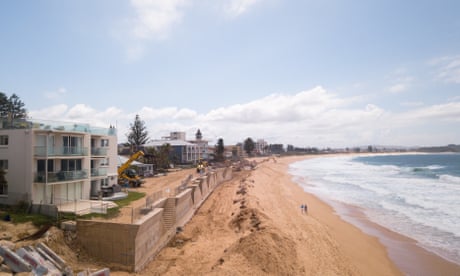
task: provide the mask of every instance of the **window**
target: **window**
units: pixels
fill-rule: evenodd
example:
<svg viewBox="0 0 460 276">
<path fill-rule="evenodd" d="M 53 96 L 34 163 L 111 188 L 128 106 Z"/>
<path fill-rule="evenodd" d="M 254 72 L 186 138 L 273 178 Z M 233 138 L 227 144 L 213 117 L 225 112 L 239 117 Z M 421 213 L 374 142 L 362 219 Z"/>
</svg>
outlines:
<svg viewBox="0 0 460 276">
<path fill-rule="evenodd" d="M 80 159 L 67 159 L 65 160 L 61 160 L 61 171 L 78 171 L 82 170 L 82 160 Z"/>
<path fill-rule="evenodd" d="M 1 167 L 0 168 L 0 195 L 7 195 L 8 193 L 8 183 L 6 179 L 6 170 L 8 167 L 8 160 L 0 160 Z M 4 166 L 6 166 L 6 168 L 2 167 Z"/>
<path fill-rule="evenodd" d="M 37 172 L 42 172 L 42 173 L 46 172 L 46 160 L 37 160 Z M 54 172 L 54 160 L 50 159 L 48 161 L 47 171 L 50 172 Z"/>
<path fill-rule="evenodd" d="M 0 171 L 0 195 L 7 195 L 8 193 L 8 184 L 5 178 L 5 171 L 1 170 Z"/>
<path fill-rule="evenodd" d="M 67 154 L 74 154 L 78 153 L 77 149 L 78 149 L 81 147 L 82 143 L 82 139 L 81 137 L 71 136 L 64 136 L 62 137 L 63 139 L 64 153 Z"/>
<path fill-rule="evenodd" d="M 4 170 L 8 170 L 8 160 L 0 160 L 0 169 Z"/>
<path fill-rule="evenodd" d="M 8 145 L 8 136 L 6 135 L 0 135 L 0 145 Z"/>
<path fill-rule="evenodd" d="M 104 158 L 102 161 L 101 159 L 100 166 L 108 166 L 109 164 L 109 159 L 107 158 Z"/>
<path fill-rule="evenodd" d="M 107 139 L 101 139 L 101 147 L 108 147 L 109 145 L 109 140 Z"/>
</svg>

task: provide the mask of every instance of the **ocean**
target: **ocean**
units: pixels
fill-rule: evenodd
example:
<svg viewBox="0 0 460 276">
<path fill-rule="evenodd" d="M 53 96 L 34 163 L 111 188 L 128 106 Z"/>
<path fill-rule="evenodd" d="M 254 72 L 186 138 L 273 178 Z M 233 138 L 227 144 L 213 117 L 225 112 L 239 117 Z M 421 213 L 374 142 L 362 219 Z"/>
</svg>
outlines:
<svg viewBox="0 0 460 276">
<path fill-rule="evenodd" d="M 342 206 L 351 205 L 357 207 L 365 213 L 367 219 L 386 228 L 415 240 L 418 245 L 450 261 L 460 264 L 460 154 L 404 154 L 400 155 L 345 156 L 313 158 L 291 164 L 290 173 L 294 176 L 294 180 L 308 192 L 314 194 L 334 207 L 335 211 L 343 218 L 347 220 L 347 209 Z"/>
</svg>

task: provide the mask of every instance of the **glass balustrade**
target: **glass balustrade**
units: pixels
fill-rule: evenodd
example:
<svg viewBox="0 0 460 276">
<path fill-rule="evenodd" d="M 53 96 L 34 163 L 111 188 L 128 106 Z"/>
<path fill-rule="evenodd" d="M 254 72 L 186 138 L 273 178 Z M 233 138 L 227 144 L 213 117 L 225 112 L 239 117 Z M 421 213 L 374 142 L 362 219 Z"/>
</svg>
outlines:
<svg viewBox="0 0 460 276">
<path fill-rule="evenodd" d="M 45 172 L 37 172 L 35 175 L 35 182 L 42 183 L 50 183 L 59 182 L 72 181 L 86 179 L 88 178 L 88 174 L 87 170 L 80 170 L 78 171 L 64 171 L 44 173 Z"/>
<path fill-rule="evenodd" d="M 91 176 L 93 177 L 102 176 L 106 176 L 107 174 L 107 169 L 105 168 L 98 168 L 96 169 L 91 169 Z"/>
<path fill-rule="evenodd" d="M 94 156 L 107 156 L 107 148 L 91 148 L 91 155 Z"/>
<path fill-rule="evenodd" d="M 36 146 L 35 149 L 35 156 L 87 156 L 88 154 L 88 148 L 86 147 L 48 147 L 48 153 L 46 147 L 42 146 Z"/>
</svg>

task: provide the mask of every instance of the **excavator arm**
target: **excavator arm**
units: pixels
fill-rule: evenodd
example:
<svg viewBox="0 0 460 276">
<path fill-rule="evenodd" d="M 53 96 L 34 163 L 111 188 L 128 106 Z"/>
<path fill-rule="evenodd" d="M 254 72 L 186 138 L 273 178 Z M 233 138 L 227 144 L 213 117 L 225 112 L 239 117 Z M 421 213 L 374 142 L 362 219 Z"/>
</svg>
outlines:
<svg viewBox="0 0 460 276">
<path fill-rule="evenodd" d="M 137 151 L 139 152 L 134 153 L 129 159 L 118 168 L 118 180 L 120 185 L 125 184 L 125 180 L 126 181 L 134 187 L 139 187 L 143 182 L 143 181 L 137 174 L 134 170 L 129 170 L 129 168 L 132 162 L 138 159 L 139 157 L 144 155 L 145 154 L 141 151 Z"/>
<path fill-rule="evenodd" d="M 137 160 L 140 156 L 144 156 L 144 153 L 141 151 L 137 151 L 139 152 L 134 153 L 129 159 L 118 168 L 118 176 L 121 177 L 126 169 L 128 169 L 133 161 Z"/>
</svg>

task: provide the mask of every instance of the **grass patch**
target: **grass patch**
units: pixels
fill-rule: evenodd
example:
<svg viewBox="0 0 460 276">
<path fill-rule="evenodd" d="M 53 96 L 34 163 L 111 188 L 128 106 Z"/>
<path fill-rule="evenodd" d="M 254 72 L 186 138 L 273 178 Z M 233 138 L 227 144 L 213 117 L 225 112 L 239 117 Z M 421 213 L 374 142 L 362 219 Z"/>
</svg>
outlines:
<svg viewBox="0 0 460 276">
<path fill-rule="evenodd" d="M 110 208 L 107 210 L 107 214 L 102 214 L 94 213 L 81 216 L 79 218 L 83 219 L 100 218 L 109 219 L 118 216 L 120 209 L 127 206 L 132 202 L 142 198 L 145 197 L 145 193 L 130 191 L 128 192 L 128 196 L 127 198 L 113 201 L 114 202 L 118 205 L 118 207 Z"/>
<path fill-rule="evenodd" d="M 53 224 L 55 223 L 55 219 L 41 214 L 37 214 L 29 213 L 13 208 L 2 208 L 2 211 L 0 211 L 0 217 L 2 220 L 6 219 L 6 216 L 9 216 L 9 219 L 12 223 L 17 224 L 21 223 L 32 222 L 35 226 L 40 227 L 44 225 L 48 225 Z"/>
<path fill-rule="evenodd" d="M 0 219 L 4 219 L 8 215 L 12 223 L 22 223 L 31 222 L 38 227 L 45 225 L 56 225 L 56 218 L 50 217 L 40 214 L 29 213 L 28 204 L 21 202 L 14 206 L 0 206 Z M 81 216 L 78 216 L 78 218 L 85 219 L 90 219 L 94 217 L 108 219 L 116 217 L 120 213 L 120 208 L 128 206 L 132 202 L 145 197 L 145 193 L 138 192 L 132 191 L 128 191 L 128 197 L 124 199 L 114 201 L 118 206 L 107 210 L 107 214 L 100 214 L 94 213 Z M 68 220 L 74 220 L 77 218 L 75 214 L 59 213 L 59 221 Z"/>
<path fill-rule="evenodd" d="M 55 219 L 41 214 L 36 214 L 16 213 L 12 213 L 11 216 L 12 222 L 16 224 L 16 223 L 20 223 L 31 222 L 36 226 L 40 227 L 40 226 L 53 224 L 55 223 Z"/>
<path fill-rule="evenodd" d="M 132 202 L 142 198 L 145 197 L 145 193 L 130 191 L 128 193 L 128 197 L 124 199 L 113 201 L 119 205 L 119 207 L 124 207 L 128 205 Z"/>
</svg>

